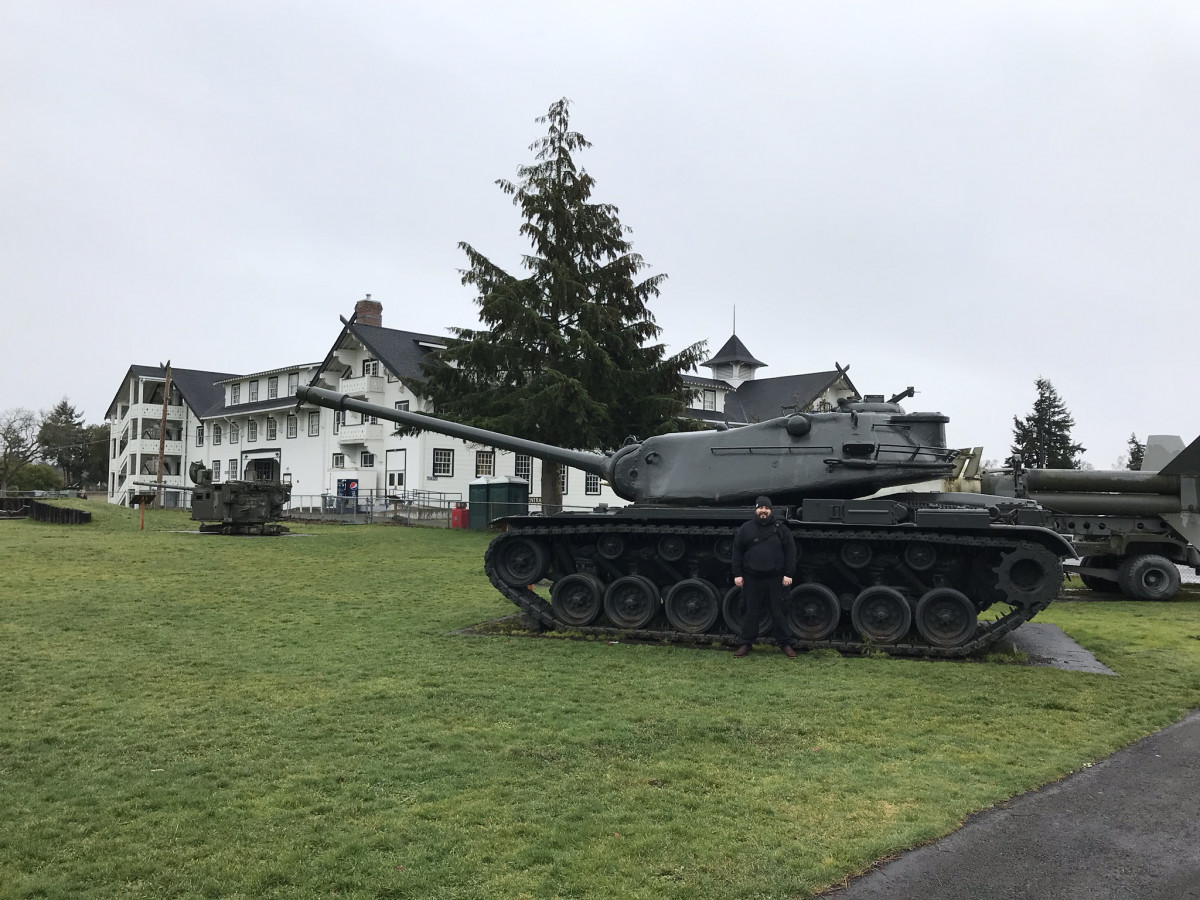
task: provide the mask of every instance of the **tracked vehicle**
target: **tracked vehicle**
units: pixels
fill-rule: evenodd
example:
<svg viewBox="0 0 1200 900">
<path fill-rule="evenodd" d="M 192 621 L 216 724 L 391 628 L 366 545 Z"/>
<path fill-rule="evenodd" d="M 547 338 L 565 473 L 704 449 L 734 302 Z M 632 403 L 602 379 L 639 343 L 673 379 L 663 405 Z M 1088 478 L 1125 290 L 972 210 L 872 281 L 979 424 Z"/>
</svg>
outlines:
<svg viewBox="0 0 1200 900">
<path fill-rule="evenodd" d="M 755 496 L 768 494 L 795 537 L 800 562 L 786 605 L 794 646 L 855 651 L 877 646 L 899 655 L 963 656 L 984 648 L 1046 607 L 1062 587 L 1062 559 L 1074 555 L 1070 543 L 1045 525 L 1045 511 L 1028 499 L 959 493 L 897 493 L 882 499 L 859 499 L 885 488 L 949 475 L 958 451 L 945 447 L 945 415 L 905 412 L 897 400 L 874 396 L 841 404 L 836 411 L 790 415 L 742 427 L 656 436 L 606 455 L 565 449 L 369 403 L 315 387 L 298 389 L 297 401 L 356 412 L 581 469 L 605 479 L 631 505 L 619 509 L 503 517 L 495 522 L 502 530 L 485 553 L 485 571 L 493 585 L 542 627 L 637 639 L 728 643 L 736 641 L 746 608 L 730 574 L 733 534 L 750 517 Z M 550 582 L 549 602 L 534 589 L 544 578 Z M 979 616 L 999 603 L 1000 616 Z"/>
</svg>

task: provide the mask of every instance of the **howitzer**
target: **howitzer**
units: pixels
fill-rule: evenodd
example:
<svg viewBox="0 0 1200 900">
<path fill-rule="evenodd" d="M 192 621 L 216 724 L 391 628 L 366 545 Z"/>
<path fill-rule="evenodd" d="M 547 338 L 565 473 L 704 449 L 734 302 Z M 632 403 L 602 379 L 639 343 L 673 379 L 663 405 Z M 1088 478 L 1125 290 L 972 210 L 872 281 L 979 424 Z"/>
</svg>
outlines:
<svg viewBox="0 0 1200 900">
<path fill-rule="evenodd" d="M 1043 526 L 1044 512 L 1033 501 L 977 494 L 899 493 L 883 499 L 862 499 L 884 487 L 915 483 L 951 473 L 957 451 L 945 447 L 945 415 L 905 412 L 896 401 L 877 396 L 842 403 L 830 412 L 798 412 L 746 426 L 654 436 L 607 453 L 573 450 L 366 402 L 313 386 L 296 391 L 297 402 L 351 411 L 580 469 L 606 480 L 631 506 L 593 511 L 504 517 L 494 523 L 503 529 L 486 551 L 484 569 L 492 583 L 541 627 L 656 640 L 733 642 L 742 631 L 746 606 L 729 573 L 734 532 L 750 515 L 754 497 L 769 494 L 797 545 L 800 560 L 786 604 L 792 644 L 852 651 L 879 645 L 896 654 L 959 657 L 986 647 L 1043 609 L 1058 592 L 1062 577 L 1061 559 L 1073 553 L 1069 542 Z M 977 614 L 998 602 L 1010 609 L 997 619 L 981 623 Z M 544 579 L 550 582 L 550 602 L 534 588 Z"/>
</svg>

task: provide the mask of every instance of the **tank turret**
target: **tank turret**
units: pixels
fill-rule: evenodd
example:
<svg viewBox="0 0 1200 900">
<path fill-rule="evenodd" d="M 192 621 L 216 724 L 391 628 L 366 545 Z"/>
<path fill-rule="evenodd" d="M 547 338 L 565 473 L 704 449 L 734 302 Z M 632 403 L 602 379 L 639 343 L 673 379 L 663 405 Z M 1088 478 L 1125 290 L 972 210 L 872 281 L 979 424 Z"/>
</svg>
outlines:
<svg viewBox="0 0 1200 900">
<path fill-rule="evenodd" d="M 316 387 L 301 387 L 297 402 L 351 411 L 580 469 L 606 480 L 631 506 L 593 511 L 504 517 L 494 523 L 503 529 L 485 553 L 484 569 L 492 583 L 538 626 L 606 636 L 696 642 L 735 643 L 746 609 L 729 571 L 735 530 L 749 517 L 755 496 L 768 495 L 796 541 L 799 562 L 786 603 L 794 646 L 852 651 L 878 645 L 897 655 L 962 656 L 987 647 L 1044 608 L 1061 588 L 1063 558 L 1072 554 L 1071 544 L 1043 524 L 1043 510 L 1033 501 L 1019 498 L 913 491 L 871 498 L 880 489 L 938 480 L 953 473 L 957 451 L 945 446 L 945 415 L 905 412 L 894 397 L 870 396 L 828 412 L 796 413 L 740 427 L 654 436 L 607 454 L 568 449 L 369 403 Z M 977 614 L 999 602 L 1010 610 L 982 623 Z M 535 588 L 545 580 L 550 583 L 550 601 Z"/>
<path fill-rule="evenodd" d="M 742 505 L 765 493 L 781 504 L 796 504 L 811 498 L 859 498 L 886 487 L 917 482 L 950 474 L 957 451 L 946 448 L 944 427 L 948 418 L 938 413 L 905 413 L 898 403 L 884 401 L 882 397 L 843 403 L 834 412 L 798 413 L 748 425 L 717 430 L 660 435 L 622 447 L 611 455 L 571 450 L 480 429 L 421 414 L 391 409 L 315 387 L 300 387 L 296 395 L 299 400 L 339 410 L 349 410 L 574 467 L 606 479 L 618 496 L 636 503 L 682 505 Z"/>
</svg>

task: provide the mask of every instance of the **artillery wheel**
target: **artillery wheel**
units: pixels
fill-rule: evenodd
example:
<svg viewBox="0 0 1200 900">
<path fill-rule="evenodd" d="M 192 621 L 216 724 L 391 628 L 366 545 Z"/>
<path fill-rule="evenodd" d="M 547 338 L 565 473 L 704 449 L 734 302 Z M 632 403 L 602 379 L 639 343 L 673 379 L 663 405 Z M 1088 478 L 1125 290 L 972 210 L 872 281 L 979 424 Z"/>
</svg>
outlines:
<svg viewBox="0 0 1200 900">
<path fill-rule="evenodd" d="M 1118 570 L 1118 581 L 1121 590 L 1128 598 L 1137 600 L 1158 601 L 1173 599 L 1179 589 L 1181 580 L 1178 568 L 1169 560 L 1157 554 L 1145 554 L 1124 560 Z"/>
<path fill-rule="evenodd" d="M 595 575 L 584 573 L 575 573 L 566 576 L 555 583 L 551 591 L 553 610 L 556 616 L 568 625 L 580 627 L 592 624 L 598 616 L 602 607 L 604 585 Z"/>
<path fill-rule="evenodd" d="M 1024 544 L 1009 552 L 1004 554 L 999 565 L 995 567 L 996 583 L 1008 603 L 1014 606 L 1043 606 L 1056 596 L 1061 587 L 1063 574 L 1061 561 L 1053 552 L 1039 545 Z"/>
<path fill-rule="evenodd" d="M 930 645 L 941 647 L 954 647 L 965 643 L 973 637 L 977 629 L 977 612 L 973 604 L 962 592 L 949 588 L 934 588 L 921 597 L 917 604 L 915 618 L 918 631 Z"/>
<path fill-rule="evenodd" d="M 742 633 L 746 610 L 742 589 L 735 586 L 726 593 L 722 601 L 722 614 L 729 632 L 740 637 Z M 769 609 L 762 609 L 760 614 L 757 632 L 759 636 L 769 633 L 771 626 L 771 617 Z"/>
<path fill-rule="evenodd" d="M 852 604 L 851 617 L 854 627 L 864 639 L 877 644 L 893 644 L 902 639 L 908 632 L 912 623 L 912 611 L 905 597 L 896 589 L 885 586 L 871 586 L 859 593 Z"/>
<path fill-rule="evenodd" d="M 612 582 L 607 589 L 604 596 L 604 611 L 615 626 L 625 629 L 639 629 L 648 624 L 660 607 L 659 589 L 651 580 L 643 576 L 631 575 L 621 577 Z"/>
<path fill-rule="evenodd" d="M 836 594 L 826 586 L 814 583 L 807 583 L 792 588 L 785 602 L 787 622 L 791 633 L 800 640 L 819 641 L 828 638 L 836 629 L 840 620 L 841 611 Z"/>
<path fill-rule="evenodd" d="M 667 617 L 673 627 L 678 631 L 690 634 L 703 634 L 712 628 L 720 613 L 719 595 L 716 587 L 706 580 L 696 578 L 679 581 L 669 589 L 664 600 L 664 606 Z"/>
<path fill-rule="evenodd" d="M 540 541 L 529 537 L 518 536 L 507 538 L 496 546 L 495 569 L 500 579 L 511 586 L 521 587 L 536 583 L 545 575 L 549 567 L 550 556 L 547 547 Z"/>
</svg>

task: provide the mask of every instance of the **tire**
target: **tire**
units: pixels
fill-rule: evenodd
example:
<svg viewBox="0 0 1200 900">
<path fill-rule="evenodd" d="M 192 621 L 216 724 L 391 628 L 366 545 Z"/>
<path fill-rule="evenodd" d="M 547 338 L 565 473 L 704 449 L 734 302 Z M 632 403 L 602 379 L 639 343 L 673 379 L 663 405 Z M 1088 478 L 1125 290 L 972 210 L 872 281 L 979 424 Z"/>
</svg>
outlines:
<svg viewBox="0 0 1200 900">
<path fill-rule="evenodd" d="M 584 573 L 574 573 L 566 576 L 555 583 L 551 591 L 552 601 L 552 608 L 557 617 L 570 626 L 581 627 L 591 625 L 598 616 L 602 607 L 604 585 L 596 576 Z"/>
<path fill-rule="evenodd" d="M 661 607 L 659 591 L 656 585 L 647 577 L 636 575 L 619 577 L 609 585 L 604 596 L 604 610 L 609 619 L 616 627 L 629 630 L 638 630 L 648 624 Z"/>
<path fill-rule="evenodd" d="M 1080 580 L 1086 588 L 1092 591 L 1102 593 L 1113 593 L 1119 590 L 1117 579 L 1108 579 L 1086 574 L 1078 574 Z M 1085 567 L 1112 569 L 1116 574 L 1116 568 L 1111 557 L 1105 556 L 1088 557 L 1081 558 L 1081 565 Z"/>
<path fill-rule="evenodd" d="M 1122 593 L 1132 600 L 1163 601 L 1172 599 L 1179 590 L 1181 580 L 1178 568 L 1169 560 L 1157 554 L 1145 554 L 1124 560 L 1118 570 L 1118 581 Z"/>
<path fill-rule="evenodd" d="M 514 587 L 523 587 L 535 583 L 544 577 L 549 568 L 550 558 L 548 548 L 539 540 L 529 537 L 515 536 L 506 537 L 504 541 L 497 544 L 494 557 L 495 571 L 502 581 Z"/>
<path fill-rule="evenodd" d="M 719 594 L 715 586 L 706 580 L 698 579 L 686 579 L 675 584 L 667 591 L 663 604 L 668 620 L 677 631 L 690 634 L 705 634 L 712 628 L 720 614 Z"/>
<path fill-rule="evenodd" d="M 815 583 L 807 583 L 793 587 L 785 599 L 785 615 L 790 633 L 800 641 L 821 641 L 831 637 L 840 622 L 841 610 L 836 594 L 826 586 Z"/>
<path fill-rule="evenodd" d="M 976 609 L 969 599 L 959 591 L 949 588 L 933 588 L 918 601 L 915 616 L 918 631 L 930 645 L 944 648 L 961 646 L 974 637 L 978 625 Z"/>
<path fill-rule="evenodd" d="M 855 598 L 851 611 L 851 619 L 855 629 L 863 640 L 870 643 L 885 645 L 897 643 L 907 635 L 912 623 L 912 610 L 904 596 L 893 588 L 885 586 L 873 586 L 865 589 Z"/>
</svg>

